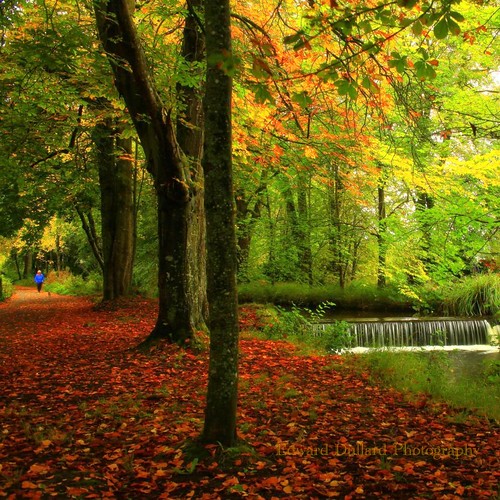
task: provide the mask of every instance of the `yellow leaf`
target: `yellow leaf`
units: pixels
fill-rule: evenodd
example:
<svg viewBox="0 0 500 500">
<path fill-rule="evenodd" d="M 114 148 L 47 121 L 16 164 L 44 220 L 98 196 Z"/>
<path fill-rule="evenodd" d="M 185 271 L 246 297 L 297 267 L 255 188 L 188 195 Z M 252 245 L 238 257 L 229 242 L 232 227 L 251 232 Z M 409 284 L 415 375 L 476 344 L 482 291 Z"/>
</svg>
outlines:
<svg viewBox="0 0 500 500">
<path fill-rule="evenodd" d="M 304 153 L 307 158 L 313 159 L 317 158 L 318 154 L 316 149 L 309 146 L 306 146 L 304 149 Z"/>
</svg>

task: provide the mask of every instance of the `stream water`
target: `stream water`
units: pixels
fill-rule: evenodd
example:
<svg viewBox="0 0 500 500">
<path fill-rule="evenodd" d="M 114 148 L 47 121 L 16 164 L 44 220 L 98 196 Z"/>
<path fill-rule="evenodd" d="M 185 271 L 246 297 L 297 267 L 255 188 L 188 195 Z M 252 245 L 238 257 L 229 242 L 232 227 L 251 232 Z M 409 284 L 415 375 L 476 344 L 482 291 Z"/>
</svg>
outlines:
<svg viewBox="0 0 500 500">
<path fill-rule="evenodd" d="M 382 316 L 366 315 L 337 315 L 329 317 L 315 326 L 318 331 L 325 330 L 334 321 L 346 321 L 350 326 L 350 332 L 354 339 L 354 347 L 408 347 L 431 346 L 459 346 L 488 345 L 495 330 L 500 329 L 500 325 L 496 325 L 490 318 L 428 317 L 419 317 L 397 316 L 383 317 Z"/>
<path fill-rule="evenodd" d="M 490 336 L 500 328 L 498 321 L 494 321 L 489 318 L 465 318 L 409 317 L 402 314 L 389 317 L 381 317 L 379 313 L 370 313 L 364 312 L 355 314 L 337 314 L 327 318 L 327 322 L 316 325 L 319 330 L 327 328 L 332 321 L 347 321 L 350 325 L 350 331 L 355 338 L 353 352 L 365 352 L 375 347 L 382 348 L 388 347 L 398 350 L 444 350 L 449 352 L 450 366 L 457 377 L 474 378 L 480 374 L 490 362 L 500 362 L 500 347 L 490 345 Z"/>
</svg>

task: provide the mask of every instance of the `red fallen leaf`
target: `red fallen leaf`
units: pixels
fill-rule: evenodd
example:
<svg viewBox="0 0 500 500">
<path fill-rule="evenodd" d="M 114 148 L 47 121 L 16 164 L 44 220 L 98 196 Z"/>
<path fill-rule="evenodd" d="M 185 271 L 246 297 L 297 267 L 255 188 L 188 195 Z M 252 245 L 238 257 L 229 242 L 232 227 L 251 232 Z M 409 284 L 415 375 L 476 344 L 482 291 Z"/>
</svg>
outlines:
<svg viewBox="0 0 500 500">
<path fill-rule="evenodd" d="M 276 486 L 279 484 L 280 480 L 278 477 L 273 476 L 263 479 L 260 484 L 264 487 L 271 486 Z"/>
<path fill-rule="evenodd" d="M 77 497 L 85 495 L 89 492 L 87 488 L 77 487 L 68 487 L 67 490 L 67 494 L 73 496 L 77 496 Z"/>
<path fill-rule="evenodd" d="M 28 471 L 29 473 L 40 474 L 46 474 L 50 471 L 50 467 L 46 465 L 42 464 L 35 464 L 31 465 Z M 1 471 L 1 466 L 0 469 Z"/>
<path fill-rule="evenodd" d="M 228 488 L 237 484 L 239 484 L 239 482 L 238 478 L 234 477 L 231 477 L 222 483 L 225 488 Z"/>
<path fill-rule="evenodd" d="M 25 489 L 36 489 L 38 488 L 37 484 L 34 483 L 29 481 L 23 481 L 21 485 L 22 488 Z"/>
</svg>

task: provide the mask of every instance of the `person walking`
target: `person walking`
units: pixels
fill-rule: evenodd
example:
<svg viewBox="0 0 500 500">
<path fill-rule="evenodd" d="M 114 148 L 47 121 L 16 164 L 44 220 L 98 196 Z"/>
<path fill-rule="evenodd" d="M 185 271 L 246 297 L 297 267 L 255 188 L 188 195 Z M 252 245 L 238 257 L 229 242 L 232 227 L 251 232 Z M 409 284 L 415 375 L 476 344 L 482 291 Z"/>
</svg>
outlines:
<svg viewBox="0 0 500 500">
<path fill-rule="evenodd" d="M 36 274 L 35 275 L 34 280 L 37 286 L 38 293 L 40 293 L 42 288 L 43 283 L 45 278 L 41 270 L 38 270 Z"/>
</svg>

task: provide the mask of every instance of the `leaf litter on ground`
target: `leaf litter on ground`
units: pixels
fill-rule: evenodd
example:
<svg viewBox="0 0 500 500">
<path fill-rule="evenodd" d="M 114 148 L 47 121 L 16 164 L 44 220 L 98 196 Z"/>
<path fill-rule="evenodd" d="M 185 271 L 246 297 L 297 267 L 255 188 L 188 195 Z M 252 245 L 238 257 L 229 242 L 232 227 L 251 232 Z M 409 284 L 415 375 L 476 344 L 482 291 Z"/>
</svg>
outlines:
<svg viewBox="0 0 500 500">
<path fill-rule="evenodd" d="M 0 498 L 26 498 L 213 499 L 239 498 L 260 499 L 289 498 L 305 499 L 350 498 L 418 499 L 497 498 L 500 473 L 499 429 L 497 423 L 472 415 L 467 419 L 453 419 L 454 411 L 445 404 L 424 400 L 411 401 L 400 392 L 375 385 L 367 373 L 358 373 L 346 366 L 341 356 L 302 356 L 289 342 L 257 340 L 245 334 L 241 342 L 238 424 L 239 445 L 231 450 L 215 445 L 196 445 L 203 425 L 208 354 L 163 344 L 147 354 L 134 349 L 150 332 L 156 320 L 157 303 L 139 297 L 123 302 L 119 308 L 96 308 L 89 299 L 34 293 L 29 289 L 18 288 L 14 297 L 0 306 Z M 255 327 L 257 320 L 251 309 L 241 309 L 241 331 Z"/>
</svg>

